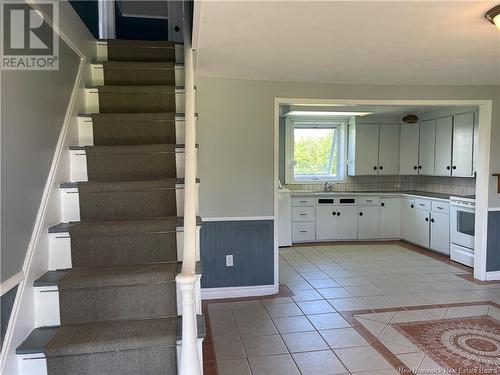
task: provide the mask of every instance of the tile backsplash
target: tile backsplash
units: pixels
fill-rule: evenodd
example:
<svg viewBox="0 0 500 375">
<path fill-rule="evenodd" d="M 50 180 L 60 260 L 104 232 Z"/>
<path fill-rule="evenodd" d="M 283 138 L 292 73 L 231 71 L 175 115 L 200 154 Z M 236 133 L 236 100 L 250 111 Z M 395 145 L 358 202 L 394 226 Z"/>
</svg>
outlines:
<svg viewBox="0 0 500 375">
<path fill-rule="evenodd" d="M 471 177 L 448 177 L 426 176 L 357 176 L 353 177 L 346 177 L 345 181 L 334 185 L 333 190 L 341 192 L 348 191 L 399 191 L 416 190 L 430 192 L 447 194 L 468 195 L 475 194 L 475 187 L 476 179 Z M 301 190 L 320 191 L 324 188 L 322 184 L 296 184 L 285 186 L 291 190 Z"/>
</svg>

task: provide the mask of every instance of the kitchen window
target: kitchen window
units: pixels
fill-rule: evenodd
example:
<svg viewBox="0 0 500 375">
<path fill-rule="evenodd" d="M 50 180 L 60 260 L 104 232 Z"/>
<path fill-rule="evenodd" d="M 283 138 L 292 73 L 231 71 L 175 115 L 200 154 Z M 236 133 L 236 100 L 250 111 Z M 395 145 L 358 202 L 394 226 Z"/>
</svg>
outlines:
<svg viewBox="0 0 500 375">
<path fill-rule="evenodd" d="M 286 158 L 286 173 L 285 178 L 287 184 L 316 183 L 322 183 L 326 181 L 342 181 L 345 175 L 344 166 L 344 146 L 345 140 L 343 123 L 300 121 L 287 119 L 286 144 L 285 148 Z"/>
</svg>

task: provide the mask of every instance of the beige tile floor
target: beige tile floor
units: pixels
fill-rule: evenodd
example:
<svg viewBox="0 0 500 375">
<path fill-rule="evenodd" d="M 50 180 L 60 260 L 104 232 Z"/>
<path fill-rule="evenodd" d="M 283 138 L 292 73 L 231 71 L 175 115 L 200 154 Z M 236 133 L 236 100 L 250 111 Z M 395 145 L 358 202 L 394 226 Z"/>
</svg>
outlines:
<svg viewBox="0 0 500 375">
<path fill-rule="evenodd" d="M 280 250 L 280 282 L 286 284 L 295 295 L 289 297 L 233 302 L 210 303 L 208 307 L 219 375 L 252 375 L 309 374 L 320 375 L 349 374 L 357 375 L 368 374 L 375 375 L 398 374 L 388 361 L 363 338 L 340 313 L 348 311 L 406 307 L 414 306 L 489 301 L 500 303 L 500 284 L 478 285 L 456 275 L 468 273 L 462 269 L 394 244 L 367 245 L 369 244 L 294 247 Z M 466 307 L 432 308 L 415 311 L 373 313 L 356 316 L 360 323 L 405 364 L 417 373 L 440 367 L 390 326 L 391 322 L 457 317 L 484 313 L 485 306 Z M 491 310 L 490 314 L 500 316 L 500 312 Z"/>
</svg>

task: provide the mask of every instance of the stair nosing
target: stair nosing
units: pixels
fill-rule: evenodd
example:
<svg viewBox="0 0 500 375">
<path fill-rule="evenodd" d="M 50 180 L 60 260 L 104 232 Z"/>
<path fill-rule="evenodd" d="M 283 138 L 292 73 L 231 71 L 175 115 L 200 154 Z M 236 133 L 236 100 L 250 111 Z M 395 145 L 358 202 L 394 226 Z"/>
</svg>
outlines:
<svg viewBox="0 0 500 375">
<path fill-rule="evenodd" d="M 59 187 L 61 189 L 74 189 L 78 188 L 78 183 L 82 182 L 86 183 L 90 181 L 68 181 L 60 184 Z M 176 185 L 180 185 L 181 186 L 185 185 L 185 179 L 183 178 L 175 178 L 176 180 Z M 106 182 L 114 182 L 118 183 L 123 182 L 123 183 L 128 182 L 146 182 L 146 181 L 103 181 Z M 196 183 L 200 183 L 200 179 L 196 177 Z M 150 181 L 157 181 L 162 180 L 160 179 L 158 180 L 147 180 L 148 183 Z M 98 182 L 104 182 L 102 181 L 95 181 Z"/>
<path fill-rule="evenodd" d="M 40 354 L 44 356 L 39 358 L 45 358 L 44 347 L 52 338 L 56 333 L 60 326 L 48 326 L 44 327 L 40 327 L 34 328 L 26 338 L 16 349 L 16 355 L 24 356 L 22 355 Z M 47 330 L 53 331 L 51 336 L 47 339 L 37 345 L 32 345 L 37 347 L 36 348 L 24 349 L 20 348 L 27 342 L 31 335 L 35 334 L 37 332 L 44 331 Z M 197 314 L 196 316 L 198 336 L 197 339 L 202 339 L 206 338 L 206 324 L 205 319 L 203 314 Z M 176 319 L 176 346 L 178 345 L 177 342 L 182 340 L 182 316 L 175 317 L 170 317 Z M 96 324 L 101 324 L 105 325 L 107 323 L 93 323 Z"/>
<path fill-rule="evenodd" d="M 76 151 L 85 151 L 86 147 L 114 147 L 116 146 L 111 146 L 101 145 L 97 146 L 91 145 L 87 146 L 77 145 L 71 145 L 73 146 L 69 146 L 69 150 Z M 151 145 L 118 145 L 115 147 L 124 147 L 131 146 L 129 147 L 142 146 L 140 147 L 147 146 L 156 146 L 160 144 L 153 144 Z M 177 144 L 176 142 L 175 147 L 177 149 L 183 149 L 185 148 L 185 144 Z M 195 144 L 195 148 L 199 148 L 199 144 Z M 168 143 L 163 143 L 166 144 Z"/>
<path fill-rule="evenodd" d="M 182 63 L 163 61 L 114 61 L 116 60 L 100 61 L 95 60 L 90 62 L 91 65 L 103 65 L 103 64 L 108 62 L 119 63 L 136 63 L 140 64 L 155 63 L 173 63 L 173 67 L 176 68 L 184 68 L 186 64 Z"/>
</svg>

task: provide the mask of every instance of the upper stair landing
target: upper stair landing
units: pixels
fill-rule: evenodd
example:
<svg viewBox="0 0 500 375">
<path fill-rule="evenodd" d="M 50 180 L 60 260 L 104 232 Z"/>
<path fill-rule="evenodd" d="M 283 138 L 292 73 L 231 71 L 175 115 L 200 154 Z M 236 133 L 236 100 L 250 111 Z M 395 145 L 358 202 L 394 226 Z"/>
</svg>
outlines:
<svg viewBox="0 0 500 375">
<path fill-rule="evenodd" d="M 98 61 L 110 61 L 147 62 L 145 61 L 154 62 L 162 61 L 165 62 L 172 62 L 180 64 L 184 63 L 184 58 L 183 45 L 178 43 L 162 41 L 148 41 L 120 40 L 115 39 L 111 40 L 99 40 L 97 44 L 97 55 Z"/>
</svg>

